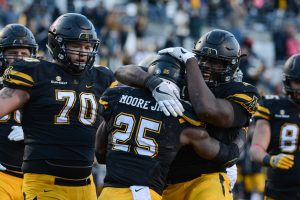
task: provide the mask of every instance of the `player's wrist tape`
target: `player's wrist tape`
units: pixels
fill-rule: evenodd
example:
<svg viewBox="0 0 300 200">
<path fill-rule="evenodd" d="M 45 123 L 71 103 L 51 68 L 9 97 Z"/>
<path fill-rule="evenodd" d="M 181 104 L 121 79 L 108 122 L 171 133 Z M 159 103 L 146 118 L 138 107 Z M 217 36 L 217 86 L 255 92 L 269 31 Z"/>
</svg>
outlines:
<svg viewBox="0 0 300 200">
<path fill-rule="evenodd" d="M 106 154 L 101 154 L 97 152 L 95 152 L 95 156 L 99 164 L 106 164 Z"/>
<path fill-rule="evenodd" d="M 270 164 L 271 156 L 267 154 L 263 159 L 262 164 L 265 166 L 272 166 Z"/>
<path fill-rule="evenodd" d="M 220 148 L 216 156 L 213 160 L 211 160 L 219 164 L 224 166 L 225 167 L 230 167 L 234 165 L 238 160 L 240 153 L 238 146 L 234 143 L 233 143 L 229 145 L 224 144 L 220 142 L 219 144 Z"/>
<path fill-rule="evenodd" d="M 151 75 L 147 77 L 144 82 L 144 86 L 147 88 L 152 92 L 162 81 L 160 78 L 154 75 Z"/>
</svg>

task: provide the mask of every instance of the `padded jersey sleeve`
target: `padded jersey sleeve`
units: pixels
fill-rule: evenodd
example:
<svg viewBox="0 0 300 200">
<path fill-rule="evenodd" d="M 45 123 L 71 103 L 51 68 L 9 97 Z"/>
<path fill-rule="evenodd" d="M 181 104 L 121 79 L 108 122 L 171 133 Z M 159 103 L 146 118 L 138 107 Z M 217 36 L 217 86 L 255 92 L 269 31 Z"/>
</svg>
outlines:
<svg viewBox="0 0 300 200">
<path fill-rule="evenodd" d="M 256 106 L 259 99 L 259 95 L 257 89 L 253 86 L 249 84 L 243 83 L 239 83 L 241 84 L 236 85 L 233 92 L 225 98 L 228 100 L 239 105 L 245 109 L 249 115 L 250 116 L 254 114 L 256 110 L 257 107 Z"/>
<path fill-rule="evenodd" d="M 107 123 L 111 117 L 112 111 L 113 113 L 114 108 L 116 105 L 121 96 L 120 95 L 120 90 L 122 90 L 122 88 L 120 87 L 116 87 L 112 88 L 108 88 L 103 94 L 99 101 L 100 105 L 101 105 L 101 109 L 100 113 Z"/>
<path fill-rule="evenodd" d="M 29 58 L 31 59 L 22 60 L 18 60 L 15 62 L 5 70 L 3 77 L 3 81 L 4 87 L 8 87 L 9 88 L 25 90 L 31 94 L 31 93 L 37 82 L 36 71 L 38 67 L 37 67 L 40 62 L 38 59 Z"/>
<path fill-rule="evenodd" d="M 118 85 L 118 82 L 115 77 L 113 73 L 108 67 L 102 66 L 96 66 L 98 67 L 93 67 L 98 70 L 100 74 L 98 74 L 98 77 L 96 77 L 100 82 L 101 80 L 101 85 L 105 84 L 106 88 L 110 88 L 114 87 Z"/>
<path fill-rule="evenodd" d="M 253 120 L 255 120 L 255 121 L 259 119 L 270 120 L 271 116 L 270 106 L 269 104 L 269 100 L 265 98 L 267 97 L 262 97 L 258 103 L 257 105 L 257 109 L 253 116 Z M 274 98 L 276 97 L 275 95 Z"/>
</svg>

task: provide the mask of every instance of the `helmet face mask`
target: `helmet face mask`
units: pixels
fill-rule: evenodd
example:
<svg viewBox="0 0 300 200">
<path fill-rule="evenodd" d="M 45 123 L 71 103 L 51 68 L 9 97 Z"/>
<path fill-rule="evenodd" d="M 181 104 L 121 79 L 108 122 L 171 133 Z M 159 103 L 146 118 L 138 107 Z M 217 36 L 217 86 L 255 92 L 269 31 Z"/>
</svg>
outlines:
<svg viewBox="0 0 300 200">
<path fill-rule="evenodd" d="M 48 38 L 48 42 L 47 46 L 54 59 L 58 62 L 62 64 L 62 66 L 66 68 L 73 73 L 78 73 L 82 72 L 86 68 L 90 68 L 94 63 L 96 55 L 98 51 L 99 42 L 100 43 L 93 25 L 85 16 L 79 14 L 73 13 L 68 13 L 59 17 L 51 26 L 49 30 Z M 90 47 L 89 51 L 80 49 L 69 49 L 67 44 L 72 44 L 88 43 Z M 82 57 L 78 59 L 79 62 L 75 63 L 69 58 L 75 56 Z M 84 63 L 80 63 L 80 60 L 84 60 Z"/>
<path fill-rule="evenodd" d="M 62 47 L 68 59 L 72 65 L 73 65 L 77 66 L 80 71 L 86 69 L 84 68 L 88 65 L 89 66 L 93 65 L 94 60 L 95 56 L 97 53 L 97 49 L 98 45 L 93 42 L 70 41 L 66 41 L 66 45 L 63 46 L 65 47 Z"/>
<path fill-rule="evenodd" d="M 0 65 L 5 67 L 13 60 L 20 58 L 28 57 L 32 57 L 35 58 L 37 53 L 38 47 L 38 46 L 32 33 L 29 29 L 22 25 L 18 24 L 10 24 L 6 26 L 0 31 Z M 25 55 L 29 53 L 21 53 L 24 54 L 24 57 L 15 55 L 18 53 L 5 53 L 5 51 L 15 52 L 18 51 L 24 51 L 24 49 L 28 49 L 30 53 L 30 55 L 29 56 Z"/>
<path fill-rule="evenodd" d="M 283 73 L 283 83 L 285 92 L 288 97 L 292 99 L 295 103 L 300 104 L 300 87 L 298 87 L 300 82 L 300 54 L 296 54 L 292 56 L 286 61 L 286 62 L 284 66 Z"/>
<path fill-rule="evenodd" d="M 296 78 L 298 79 L 286 78 L 289 79 L 285 81 L 285 86 L 284 88 L 286 93 L 295 103 L 300 104 L 300 87 L 296 87 L 292 85 L 300 85 L 300 77 Z"/>
<path fill-rule="evenodd" d="M 228 82 L 231 80 L 232 69 L 227 61 L 224 61 L 203 56 L 202 57 L 198 57 L 198 64 L 201 71 L 204 79 L 206 83 L 209 87 L 215 87 L 223 83 Z"/>
<path fill-rule="evenodd" d="M 32 57 L 32 54 L 28 48 L 24 47 L 14 47 L 10 48 L 4 48 L 3 53 L 2 51 L 3 59 L 4 57 L 6 63 L 9 65 L 14 62 L 14 60 L 18 59 L 22 59 Z"/>
<path fill-rule="evenodd" d="M 199 66 L 203 74 L 204 78 L 206 82 L 209 87 L 215 87 L 222 84 L 232 81 L 234 78 L 234 74 L 238 69 L 238 67 L 241 55 L 241 52 L 239 44 L 233 35 L 229 32 L 222 30 L 217 29 L 207 33 L 200 38 L 195 45 L 193 52 L 198 60 Z"/>
</svg>

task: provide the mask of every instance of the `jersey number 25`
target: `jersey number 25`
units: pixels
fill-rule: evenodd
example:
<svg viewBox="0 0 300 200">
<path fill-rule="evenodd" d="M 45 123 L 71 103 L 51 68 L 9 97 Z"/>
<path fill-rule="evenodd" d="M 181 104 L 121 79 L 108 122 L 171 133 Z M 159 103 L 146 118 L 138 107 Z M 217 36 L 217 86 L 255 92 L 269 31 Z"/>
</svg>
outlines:
<svg viewBox="0 0 300 200">
<path fill-rule="evenodd" d="M 151 119 L 144 117 L 140 117 L 137 121 L 134 115 L 122 112 L 118 114 L 115 118 L 114 125 L 116 129 L 112 134 L 112 141 L 113 149 L 118 150 L 129 152 L 130 150 L 130 146 L 129 142 L 132 137 L 134 137 L 134 151 L 136 154 L 154 157 L 158 154 L 158 145 L 154 138 L 147 137 L 147 132 L 155 133 L 159 135 L 162 122 Z M 137 125 L 137 128 L 134 127 Z"/>
</svg>

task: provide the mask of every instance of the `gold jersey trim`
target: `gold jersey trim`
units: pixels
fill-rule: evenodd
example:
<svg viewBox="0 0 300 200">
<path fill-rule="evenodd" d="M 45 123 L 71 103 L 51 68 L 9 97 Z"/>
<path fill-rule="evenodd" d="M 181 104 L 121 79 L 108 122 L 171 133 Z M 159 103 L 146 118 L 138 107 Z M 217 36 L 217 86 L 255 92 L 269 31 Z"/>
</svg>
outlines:
<svg viewBox="0 0 300 200">
<path fill-rule="evenodd" d="M 118 81 L 114 81 L 114 83 L 113 81 L 109 87 L 110 88 L 112 88 L 118 85 Z"/>
<path fill-rule="evenodd" d="M 7 82 L 12 83 L 18 85 L 29 87 L 33 87 L 33 84 L 31 84 L 18 80 L 10 78 L 11 79 L 6 80 Z"/>
<path fill-rule="evenodd" d="M 258 104 L 257 106 L 257 110 L 263 112 L 267 114 L 271 114 L 269 109 Z"/>
<path fill-rule="evenodd" d="M 268 120 L 270 119 L 270 117 L 264 114 L 257 112 L 255 112 L 253 116 L 254 117 L 258 117 Z"/>
<path fill-rule="evenodd" d="M 24 73 L 13 70 L 11 70 L 9 75 L 13 75 L 19 77 L 20 77 L 30 82 L 34 83 L 34 82 L 31 76 Z"/>
</svg>

